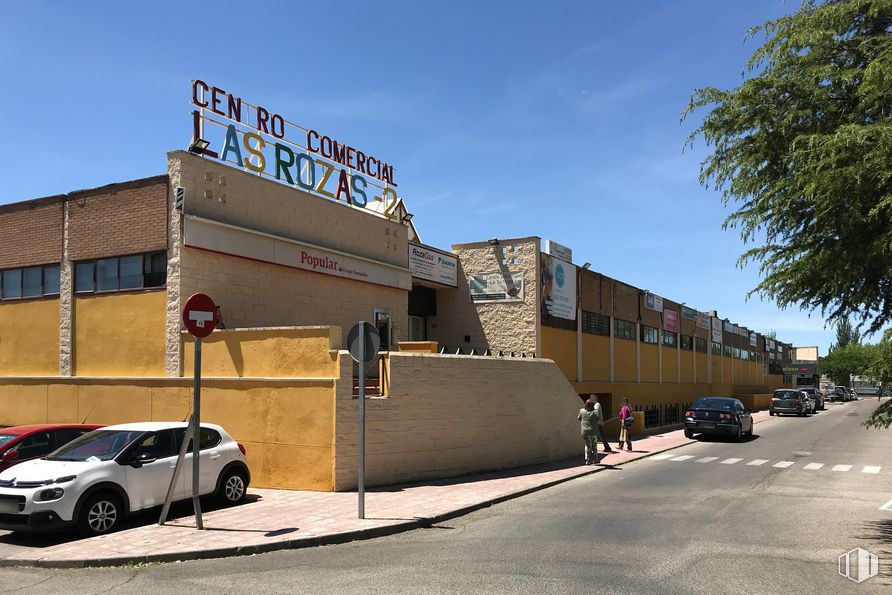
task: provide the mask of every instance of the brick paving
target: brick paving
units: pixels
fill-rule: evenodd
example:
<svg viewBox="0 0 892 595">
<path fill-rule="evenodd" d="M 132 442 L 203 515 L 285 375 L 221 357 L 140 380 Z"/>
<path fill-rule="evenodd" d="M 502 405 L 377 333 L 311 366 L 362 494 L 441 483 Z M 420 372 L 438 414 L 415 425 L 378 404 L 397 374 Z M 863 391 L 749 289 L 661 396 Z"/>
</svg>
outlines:
<svg viewBox="0 0 892 595">
<path fill-rule="evenodd" d="M 139 517 L 143 524 L 107 535 L 88 539 L 74 539 L 70 536 L 46 543 L 46 537 L 18 536 L 0 532 L 0 566 L 22 565 L 60 567 L 111 565 L 245 555 L 276 550 L 345 542 L 384 535 L 426 526 L 562 482 L 688 444 L 681 430 L 637 438 L 633 443 L 634 450 L 600 454 L 599 464 L 593 467 L 581 464 L 582 459 L 561 462 L 423 483 L 367 489 L 365 501 L 365 519 L 359 520 L 357 492 L 323 492 L 249 489 L 249 501 L 241 506 L 207 511 L 203 514 L 204 531 L 196 530 L 191 512 L 162 526 L 152 523 L 149 517 Z M 768 417 L 767 411 L 753 414 L 756 423 Z"/>
</svg>

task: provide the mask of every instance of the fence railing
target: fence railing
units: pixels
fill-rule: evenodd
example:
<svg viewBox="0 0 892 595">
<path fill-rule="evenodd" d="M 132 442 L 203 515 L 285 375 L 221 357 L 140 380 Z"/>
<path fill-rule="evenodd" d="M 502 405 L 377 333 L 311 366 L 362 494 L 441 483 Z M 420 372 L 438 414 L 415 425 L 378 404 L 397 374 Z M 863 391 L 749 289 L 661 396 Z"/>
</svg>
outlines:
<svg viewBox="0 0 892 595">
<path fill-rule="evenodd" d="M 643 409 L 644 413 L 645 429 L 682 424 L 684 412 L 691 404 L 683 401 L 682 403 L 677 403 L 646 405 Z"/>
<path fill-rule="evenodd" d="M 451 349 L 443 344 L 437 352 L 441 354 L 464 355 L 488 357 L 508 357 L 531 358 L 536 358 L 534 351 L 529 353 L 525 352 L 497 350 L 486 349 L 481 352 L 473 348 L 467 348 L 459 347 Z"/>
</svg>

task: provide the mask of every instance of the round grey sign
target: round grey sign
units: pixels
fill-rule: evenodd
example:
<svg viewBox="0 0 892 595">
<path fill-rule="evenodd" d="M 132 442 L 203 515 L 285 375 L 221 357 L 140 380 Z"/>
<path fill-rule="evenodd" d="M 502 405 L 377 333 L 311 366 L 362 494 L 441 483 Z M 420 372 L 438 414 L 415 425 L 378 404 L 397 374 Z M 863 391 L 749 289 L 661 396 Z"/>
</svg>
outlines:
<svg viewBox="0 0 892 595">
<path fill-rule="evenodd" d="M 361 358 L 365 363 L 372 363 L 377 357 L 380 346 L 380 337 L 376 328 L 370 322 L 362 321 L 352 327 L 348 334 L 348 350 L 354 361 L 359 362 Z M 362 331 L 364 338 L 364 353 L 360 353 L 360 343 L 359 339 Z"/>
</svg>

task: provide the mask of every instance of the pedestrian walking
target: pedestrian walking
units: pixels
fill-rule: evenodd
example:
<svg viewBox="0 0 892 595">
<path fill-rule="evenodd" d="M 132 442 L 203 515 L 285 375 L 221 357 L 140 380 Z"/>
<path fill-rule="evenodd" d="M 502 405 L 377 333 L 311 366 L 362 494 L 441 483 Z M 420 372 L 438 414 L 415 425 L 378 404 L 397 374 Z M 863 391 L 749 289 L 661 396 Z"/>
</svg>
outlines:
<svg viewBox="0 0 892 595">
<path fill-rule="evenodd" d="M 602 442 L 604 452 L 613 452 L 608 442 L 605 437 L 603 429 L 604 419 L 603 409 L 599 402 L 597 394 L 593 393 L 589 395 L 589 400 L 594 402 L 594 410 L 597 420 L 595 425 L 596 437 L 595 442 Z"/>
<path fill-rule="evenodd" d="M 619 412 L 620 426 L 619 450 L 623 450 L 623 444 L 626 444 L 628 452 L 632 450 L 632 446 L 629 432 L 634 418 L 633 418 L 628 399 L 623 399 L 623 404 Z"/>
<path fill-rule="evenodd" d="M 581 423 L 581 432 L 584 443 L 584 456 L 585 466 L 597 463 L 597 434 L 595 428 L 597 424 L 596 414 L 594 410 L 594 402 L 590 399 L 585 402 L 584 406 L 579 412 L 577 416 Z"/>
</svg>

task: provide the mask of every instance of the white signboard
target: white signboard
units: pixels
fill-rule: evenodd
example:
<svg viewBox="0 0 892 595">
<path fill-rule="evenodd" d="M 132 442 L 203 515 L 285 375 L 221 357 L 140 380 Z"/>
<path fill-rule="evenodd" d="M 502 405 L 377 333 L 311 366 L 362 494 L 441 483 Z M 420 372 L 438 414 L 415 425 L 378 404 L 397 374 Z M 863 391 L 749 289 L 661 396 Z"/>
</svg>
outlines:
<svg viewBox="0 0 892 595">
<path fill-rule="evenodd" d="M 650 309 L 656 310 L 662 312 L 664 308 L 663 307 L 663 298 L 651 293 L 647 293 L 645 297 L 645 306 Z"/>
<path fill-rule="evenodd" d="M 411 243 L 408 246 L 409 257 L 408 262 L 409 268 L 414 277 L 448 285 L 453 287 L 457 287 L 457 257 Z"/>
<path fill-rule="evenodd" d="M 722 343 L 722 320 L 718 318 L 712 318 L 712 341 L 718 343 Z"/>
<path fill-rule="evenodd" d="M 750 345 L 754 347 L 757 346 L 757 338 L 755 333 L 750 333 L 749 337 L 749 341 Z"/>
<path fill-rule="evenodd" d="M 470 296 L 471 302 L 524 302 L 523 272 L 508 273 L 495 273 L 471 275 L 468 278 Z"/>
<path fill-rule="evenodd" d="M 576 266 L 548 255 L 543 255 L 541 304 L 542 312 L 552 316 L 572 320 L 576 319 L 577 302 L 576 293 Z"/>
<path fill-rule="evenodd" d="M 561 259 L 569 263 L 572 263 L 572 250 L 569 248 L 551 240 L 546 240 L 545 245 L 545 253 L 557 258 Z"/>
<path fill-rule="evenodd" d="M 185 245 L 190 247 L 316 273 L 368 283 L 407 290 L 411 289 L 411 275 L 407 269 L 280 237 L 255 232 L 242 228 L 194 216 L 186 216 L 184 225 Z"/>
<path fill-rule="evenodd" d="M 709 315 L 704 312 L 697 312 L 697 327 L 703 329 L 710 329 Z"/>
</svg>

